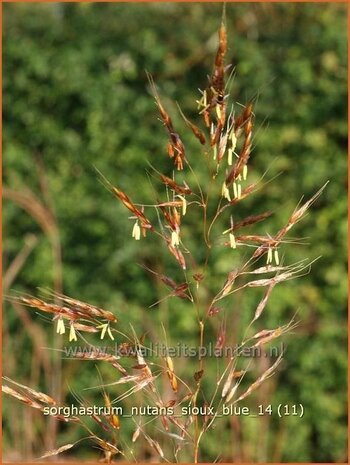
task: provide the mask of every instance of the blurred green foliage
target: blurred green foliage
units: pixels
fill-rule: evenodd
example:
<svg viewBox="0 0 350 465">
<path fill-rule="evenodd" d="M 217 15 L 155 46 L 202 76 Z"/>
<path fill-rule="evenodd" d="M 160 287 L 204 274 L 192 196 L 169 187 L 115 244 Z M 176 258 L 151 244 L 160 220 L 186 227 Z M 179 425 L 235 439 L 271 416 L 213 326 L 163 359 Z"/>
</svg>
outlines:
<svg viewBox="0 0 350 465">
<path fill-rule="evenodd" d="M 63 255 L 63 290 L 67 294 L 114 310 L 133 323 L 138 332 L 148 331 L 164 322 L 173 344 L 180 340 L 194 343 L 196 320 L 183 304 L 165 303 L 150 311 L 147 307 L 165 294 L 137 263 L 144 263 L 177 277 L 177 265 L 151 236 L 137 244 L 132 239 L 128 213 L 101 185 L 95 167 L 139 202 L 153 202 L 155 185 L 148 162 L 170 176 L 172 168 L 165 154 L 166 135 L 159 121 L 145 72 L 151 72 L 180 132 L 185 129 L 174 103 L 178 101 L 187 116 L 196 119 L 197 88 L 205 88 L 217 44 L 217 29 L 221 15 L 221 5 L 196 3 L 112 4 L 107 3 L 4 4 L 3 79 L 4 127 L 4 185 L 20 192 L 28 188 L 42 199 L 37 160 L 43 164 L 60 233 Z M 302 403 L 306 411 L 303 419 L 244 420 L 231 431 L 227 423 L 210 433 L 203 444 L 202 459 L 211 460 L 221 453 L 223 461 L 239 460 L 325 462 L 346 461 L 346 337 L 346 235 L 347 129 L 346 6 L 342 4 L 246 4 L 227 4 L 228 60 L 236 66 L 231 91 L 233 100 L 243 104 L 258 94 L 254 148 L 250 171 L 257 178 L 267 171 L 266 180 L 280 175 L 240 207 L 239 218 L 271 209 L 275 214 L 259 230 L 272 234 L 282 226 L 302 196 L 311 197 L 328 179 L 330 183 L 310 214 L 293 231 L 292 235 L 306 237 L 307 246 L 287 245 L 285 252 L 288 262 L 321 256 L 309 275 L 276 288 L 261 324 L 263 328 L 284 324 L 297 312 L 302 324 L 289 338 L 284 370 L 277 377 L 272 403 Z M 27 234 L 35 234 L 39 241 L 15 279 L 13 289 L 34 293 L 37 286 L 53 288 L 54 269 L 49 238 L 31 217 L 10 200 L 4 201 L 4 272 L 24 245 Z M 34 343 L 10 306 L 6 305 L 5 373 L 22 382 L 32 381 Z M 11 427 L 11 408 L 15 408 L 22 419 L 24 408 L 4 399 L 4 451 L 10 457 L 15 443 L 23 454 L 39 454 L 45 423 L 37 416 L 32 417 L 36 434 L 30 449 L 12 437 L 23 432 L 22 426 Z M 251 292 L 241 295 L 225 318 L 231 338 L 248 322 L 261 294 Z M 89 366 L 67 361 L 63 369 L 63 390 L 67 392 L 67 381 L 77 391 L 98 383 L 98 375 Z M 184 137 L 188 152 L 198 173 L 204 172 L 199 146 L 190 134 Z M 229 266 L 227 253 L 218 252 L 211 272 L 222 280 Z M 60 444 L 80 438 L 80 433 L 75 428 L 60 428 Z M 75 452 L 82 457 L 93 457 L 83 444 Z M 32 312 L 31 318 L 50 335 L 48 327 Z M 185 232 L 199 235 L 196 222 Z M 50 389 L 39 374 L 43 389 Z M 220 323 L 212 329 L 214 339 Z"/>
</svg>

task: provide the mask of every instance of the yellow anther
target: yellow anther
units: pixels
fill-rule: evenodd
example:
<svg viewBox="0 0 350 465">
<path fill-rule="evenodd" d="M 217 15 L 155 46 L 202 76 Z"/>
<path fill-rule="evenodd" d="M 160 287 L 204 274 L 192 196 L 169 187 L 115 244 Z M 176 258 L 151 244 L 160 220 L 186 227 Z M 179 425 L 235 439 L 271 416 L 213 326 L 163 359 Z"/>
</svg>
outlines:
<svg viewBox="0 0 350 465">
<path fill-rule="evenodd" d="M 136 221 L 133 228 L 132 233 L 132 237 L 136 239 L 134 240 L 140 240 L 141 234 L 141 229 L 138 223 L 138 221 Z"/>
<path fill-rule="evenodd" d="M 61 335 L 65 334 L 65 327 L 64 322 L 62 317 L 60 317 L 57 322 L 57 328 L 56 332 Z"/>
<path fill-rule="evenodd" d="M 233 151 L 232 148 L 229 148 L 228 151 L 228 165 L 231 166 L 232 164 L 233 155 Z"/>
<path fill-rule="evenodd" d="M 236 135 L 233 129 L 230 136 L 232 144 L 232 149 L 233 153 L 236 147 L 237 141 Z"/>
<path fill-rule="evenodd" d="M 186 198 L 180 195 L 177 196 L 182 200 L 182 211 L 183 217 L 186 213 L 187 209 L 187 203 Z"/>
<path fill-rule="evenodd" d="M 114 337 L 112 333 L 109 325 L 108 324 L 107 332 L 111 339 L 114 340 Z"/>
<path fill-rule="evenodd" d="M 274 252 L 274 257 L 276 265 L 279 265 L 280 261 L 279 260 L 279 256 L 278 251 L 276 248 Z"/>
<path fill-rule="evenodd" d="M 173 231 L 171 237 L 171 245 L 174 247 L 179 245 L 180 243 L 179 234 L 175 231 Z"/>
<path fill-rule="evenodd" d="M 73 323 L 71 323 L 70 327 L 69 338 L 69 342 L 73 341 L 77 341 L 77 338 L 75 330 Z"/>
<path fill-rule="evenodd" d="M 237 247 L 235 238 L 234 234 L 230 233 L 229 235 L 230 243 L 230 247 L 234 249 L 236 249 L 236 247 Z"/>
</svg>

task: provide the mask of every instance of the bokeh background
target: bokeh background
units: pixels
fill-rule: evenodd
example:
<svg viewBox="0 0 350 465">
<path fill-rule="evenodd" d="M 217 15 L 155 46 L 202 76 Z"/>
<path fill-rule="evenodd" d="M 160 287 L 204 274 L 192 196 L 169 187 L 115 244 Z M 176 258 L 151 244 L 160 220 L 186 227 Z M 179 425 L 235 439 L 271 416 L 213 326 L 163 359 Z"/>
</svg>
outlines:
<svg viewBox="0 0 350 465">
<path fill-rule="evenodd" d="M 174 102 L 179 102 L 185 113 L 195 119 L 197 88 L 205 88 L 213 64 L 222 5 L 211 3 L 106 4 L 4 4 L 3 75 L 3 178 L 4 190 L 3 213 L 3 275 L 4 295 L 14 290 L 35 294 L 37 287 L 50 288 L 115 311 L 134 324 L 138 332 L 149 331 L 161 321 L 171 330 L 171 341 L 195 341 L 196 321 L 181 302 L 175 310 L 168 301 L 150 311 L 148 306 L 165 292 L 136 262 L 167 271 L 177 267 L 153 239 L 137 243 L 131 239 L 131 225 L 126 211 L 104 188 L 98 180 L 95 166 L 137 200 L 152 199 L 153 189 L 146 174 L 147 160 L 165 172 L 172 173 L 164 151 L 166 136 L 158 117 L 145 72 L 152 73 L 163 99 L 179 128 L 184 127 Z M 269 169 L 267 179 L 280 174 L 240 210 L 243 219 L 247 214 L 273 209 L 267 230 L 277 231 L 303 195 L 308 199 L 329 179 L 324 195 L 292 234 L 308 238 L 305 246 L 288 245 L 288 261 L 321 256 L 308 276 L 276 288 L 261 327 L 272 327 L 287 322 L 297 310 L 301 324 L 288 339 L 285 365 L 253 401 L 303 403 L 306 412 L 303 418 L 236 419 L 222 423 L 203 443 L 202 459 L 229 461 L 284 461 L 343 462 L 347 460 L 346 398 L 347 342 L 346 213 L 347 133 L 346 4 L 260 4 L 227 4 L 228 60 L 237 68 L 231 91 L 234 100 L 243 104 L 256 94 L 256 136 L 251 168 L 257 177 Z M 3 359 L 4 374 L 25 384 L 72 401 L 70 389 L 80 392 L 86 387 L 99 384 L 94 364 L 60 360 L 51 349 L 58 346 L 51 326 L 33 312 L 5 302 Z M 77 440 L 84 435 L 80 430 L 53 422 L 12 399 L 3 398 L 3 459 L 11 461 L 39 457 L 46 449 Z M 253 292 L 241 297 L 232 314 L 226 315 L 228 328 L 233 334 L 247 322 L 261 295 Z M 82 442 L 70 456 L 79 459 L 96 459 L 96 452 Z M 191 136 L 183 136 L 193 159 L 200 156 L 196 142 Z M 217 275 L 227 268 L 227 255 L 220 255 L 212 270 Z M 153 460 L 147 447 L 139 445 L 141 459 Z M 132 435 L 132 425 L 124 425 L 121 434 Z M 114 376 L 106 371 L 103 378 L 111 382 Z M 196 170 L 206 169 L 197 163 Z"/>
</svg>

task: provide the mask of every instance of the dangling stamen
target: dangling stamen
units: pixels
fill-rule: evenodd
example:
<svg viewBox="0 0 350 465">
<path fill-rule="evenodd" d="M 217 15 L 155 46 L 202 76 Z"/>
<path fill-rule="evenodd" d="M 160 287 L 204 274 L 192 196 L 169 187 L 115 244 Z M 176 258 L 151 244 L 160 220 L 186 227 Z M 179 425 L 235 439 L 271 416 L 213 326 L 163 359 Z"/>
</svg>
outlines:
<svg viewBox="0 0 350 465">
<path fill-rule="evenodd" d="M 233 153 L 236 147 L 237 141 L 237 140 L 234 130 L 232 130 L 231 134 L 230 138 L 231 136 L 232 148 Z"/>
<path fill-rule="evenodd" d="M 102 329 L 100 339 L 103 340 L 105 336 L 106 332 L 107 332 L 111 339 L 114 340 L 114 338 L 111 331 L 109 323 L 104 323 L 106 324 L 102 324 L 96 327 L 98 329 Z"/>
<path fill-rule="evenodd" d="M 112 333 L 109 325 L 108 324 L 107 332 L 111 339 L 114 340 L 114 337 Z"/>
<path fill-rule="evenodd" d="M 219 104 L 217 104 L 216 107 L 216 113 L 218 120 L 221 120 L 222 113 L 221 112 L 221 108 Z"/>
<path fill-rule="evenodd" d="M 140 227 L 138 223 L 138 221 L 136 221 L 133 228 L 132 233 L 132 237 L 136 239 L 134 240 L 140 240 L 141 235 L 141 231 Z"/>
<path fill-rule="evenodd" d="M 233 186 L 234 198 L 238 198 L 238 194 L 237 183 L 235 182 L 234 181 Z"/>
<path fill-rule="evenodd" d="M 228 150 L 228 165 L 231 166 L 232 164 L 233 154 L 233 150 L 234 149 L 230 148 Z"/>
<path fill-rule="evenodd" d="M 229 189 L 228 189 L 226 184 L 224 181 L 222 188 L 222 193 L 221 191 L 222 196 L 228 200 L 229 201 L 231 201 L 230 192 L 229 194 Z"/>
<path fill-rule="evenodd" d="M 185 197 L 180 195 L 177 196 L 182 200 L 182 212 L 183 216 L 185 216 L 187 209 L 187 202 Z"/>
<path fill-rule="evenodd" d="M 237 247 L 235 238 L 234 234 L 230 233 L 229 235 L 230 243 L 230 247 L 234 249 L 236 249 L 236 247 Z"/>
<path fill-rule="evenodd" d="M 278 266 L 280 262 L 279 260 L 279 256 L 278 251 L 276 248 L 274 252 L 274 257 L 276 265 Z"/>
<path fill-rule="evenodd" d="M 174 231 L 173 230 L 171 237 L 171 245 L 174 247 L 180 245 L 180 241 L 178 232 Z"/>
<path fill-rule="evenodd" d="M 73 341 L 77 341 L 77 338 L 75 330 L 74 325 L 72 322 L 70 326 L 69 338 L 69 342 Z"/>
<path fill-rule="evenodd" d="M 64 322 L 62 317 L 60 317 L 57 321 L 57 328 L 56 333 L 61 335 L 65 334 L 65 327 Z"/>
</svg>

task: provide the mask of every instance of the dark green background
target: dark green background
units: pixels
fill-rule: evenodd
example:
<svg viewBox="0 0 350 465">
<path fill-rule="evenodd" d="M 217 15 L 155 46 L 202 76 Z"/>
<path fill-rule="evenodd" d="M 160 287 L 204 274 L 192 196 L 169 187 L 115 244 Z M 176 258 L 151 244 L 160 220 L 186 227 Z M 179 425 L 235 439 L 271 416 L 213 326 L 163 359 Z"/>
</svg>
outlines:
<svg viewBox="0 0 350 465">
<path fill-rule="evenodd" d="M 136 263 L 146 263 L 177 277 L 177 266 L 152 238 L 134 243 L 127 211 L 100 185 L 94 166 L 129 193 L 135 201 L 152 202 L 153 191 L 146 175 L 147 160 L 164 172 L 172 173 L 164 150 L 166 138 L 151 95 L 145 70 L 154 76 L 164 102 L 182 131 L 186 132 L 173 102 L 178 101 L 186 114 L 195 118 L 197 87 L 205 88 L 215 52 L 222 5 L 208 4 L 34 4 L 4 4 L 3 75 L 3 149 L 4 185 L 21 193 L 29 189 L 45 202 L 40 187 L 38 165 L 43 167 L 58 226 L 62 252 L 64 293 L 112 309 L 135 326 L 138 332 L 149 331 L 161 321 L 169 328 L 173 345 L 179 340 L 195 341 L 196 321 L 183 302 L 175 308 L 166 304 L 151 311 L 146 307 L 165 293 Z M 327 462 L 346 461 L 346 373 L 347 367 L 346 294 L 346 213 L 347 131 L 346 6 L 342 4 L 246 4 L 227 4 L 228 58 L 237 68 L 231 91 L 233 100 L 243 104 L 258 92 L 255 146 L 250 169 L 257 176 L 269 168 L 268 178 L 283 173 L 242 206 L 241 217 L 270 209 L 275 213 L 259 231 L 274 233 L 285 221 L 302 196 L 311 197 L 326 181 L 330 181 L 321 199 L 290 235 L 308 237 L 306 246 L 287 245 L 288 262 L 321 256 L 308 276 L 276 289 L 260 328 L 285 324 L 297 310 L 301 324 L 288 339 L 284 368 L 275 379 L 272 402 L 303 403 L 306 412 L 303 419 L 244 420 L 236 429 L 225 423 L 209 434 L 203 445 L 202 460 L 213 460 L 221 452 L 221 461 L 301 461 Z M 5 304 L 4 374 L 50 393 L 51 355 L 38 357 L 35 346 L 53 346 L 51 328 L 31 311 L 29 322 L 9 305 Z M 50 238 L 34 219 L 10 200 L 4 199 L 4 244 L 3 264 L 5 273 L 31 233 L 39 239 L 12 285 L 13 289 L 34 293 L 37 286 L 52 288 L 57 265 L 53 266 Z M 4 399 L 4 459 L 35 458 L 45 450 L 45 420 L 12 400 Z M 62 394 L 68 393 L 67 381 L 76 391 L 99 383 L 94 366 L 69 362 L 63 364 Z M 246 324 L 261 295 L 250 291 L 227 316 L 228 328 Z M 80 438 L 80 430 L 60 426 L 57 446 Z M 197 170 L 201 173 L 200 149 L 189 134 L 184 139 Z M 218 254 L 212 275 L 219 276 L 227 267 L 227 254 Z M 81 442 L 73 457 L 94 458 L 97 453 Z M 126 425 L 120 434 L 131 435 L 131 425 Z"/>
</svg>

